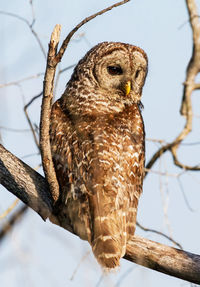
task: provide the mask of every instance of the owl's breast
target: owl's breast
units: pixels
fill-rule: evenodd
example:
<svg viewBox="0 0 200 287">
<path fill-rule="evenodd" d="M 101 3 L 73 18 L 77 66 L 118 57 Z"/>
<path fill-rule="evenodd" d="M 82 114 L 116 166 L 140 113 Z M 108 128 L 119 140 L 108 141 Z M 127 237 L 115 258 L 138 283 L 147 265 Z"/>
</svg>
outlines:
<svg viewBox="0 0 200 287">
<path fill-rule="evenodd" d="M 115 118 L 99 121 L 93 124 L 94 128 L 90 132 L 90 149 L 85 152 L 85 159 L 84 157 L 85 164 L 88 164 L 88 169 L 90 178 L 88 178 L 92 186 L 101 185 L 106 189 L 110 186 L 117 191 L 117 189 L 127 189 L 127 185 L 135 184 L 137 178 L 142 176 L 143 172 L 140 167 L 144 165 L 144 138 L 143 123 L 139 114 L 135 114 L 135 120 L 130 119 L 130 115 L 125 117 Z"/>
</svg>

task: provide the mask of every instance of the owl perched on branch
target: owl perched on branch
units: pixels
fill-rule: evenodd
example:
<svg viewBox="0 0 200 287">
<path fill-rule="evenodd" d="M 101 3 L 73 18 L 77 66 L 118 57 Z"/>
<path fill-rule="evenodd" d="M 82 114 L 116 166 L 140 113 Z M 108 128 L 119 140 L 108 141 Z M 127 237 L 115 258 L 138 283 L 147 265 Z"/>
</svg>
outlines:
<svg viewBox="0 0 200 287">
<path fill-rule="evenodd" d="M 64 210 L 66 222 L 70 225 L 73 232 L 91 244 L 94 255 L 100 264 L 106 268 L 114 268 L 119 265 L 120 258 L 125 255 L 127 241 L 134 236 L 138 202 L 142 189 L 144 169 L 144 126 L 140 110 L 142 90 L 145 81 L 147 70 L 147 56 L 143 50 L 133 45 L 115 42 L 103 42 L 91 49 L 80 61 L 77 65 L 62 97 L 54 103 L 52 108 L 50 134 L 52 155 L 60 190 L 60 197 L 57 205 Z"/>
</svg>

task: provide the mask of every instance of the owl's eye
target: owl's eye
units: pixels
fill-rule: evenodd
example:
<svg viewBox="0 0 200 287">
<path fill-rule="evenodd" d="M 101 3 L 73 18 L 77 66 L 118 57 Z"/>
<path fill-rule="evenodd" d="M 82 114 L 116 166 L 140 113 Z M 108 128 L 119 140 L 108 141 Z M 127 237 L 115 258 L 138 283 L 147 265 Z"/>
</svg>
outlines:
<svg viewBox="0 0 200 287">
<path fill-rule="evenodd" d="M 109 74 L 112 75 L 119 75 L 123 74 L 123 71 L 121 67 L 119 66 L 108 66 L 107 69 Z"/>
<path fill-rule="evenodd" d="M 135 79 L 137 79 L 140 73 L 140 70 L 137 70 L 135 74 Z"/>
<path fill-rule="evenodd" d="M 136 79 L 141 78 L 142 74 L 142 69 L 138 69 L 135 74 L 135 79 L 138 80 Z"/>
</svg>

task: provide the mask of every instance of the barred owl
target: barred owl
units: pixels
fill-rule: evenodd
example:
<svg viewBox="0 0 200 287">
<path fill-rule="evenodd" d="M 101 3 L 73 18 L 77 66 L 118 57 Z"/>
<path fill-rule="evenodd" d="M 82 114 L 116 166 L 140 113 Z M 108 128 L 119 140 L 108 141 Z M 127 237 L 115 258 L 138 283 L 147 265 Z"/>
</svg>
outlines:
<svg viewBox="0 0 200 287">
<path fill-rule="evenodd" d="M 134 236 L 138 202 L 142 189 L 144 166 L 144 127 L 140 109 L 142 89 L 145 81 L 147 70 L 147 57 L 144 51 L 138 47 L 132 45 L 116 42 L 103 42 L 91 49 L 79 62 L 75 69 L 62 97 L 53 104 L 51 115 L 50 136 L 52 155 L 56 173 L 60 188 L 60 197 L 57 205 L 64 210 L 64 220 L 71 226 L 71 230 L 81 238 L 88 241 L 98 262 L 105 268 L 116 268 L 119 264 L 120 258 L 125 255 L 128 240 Z"/>
</svg>

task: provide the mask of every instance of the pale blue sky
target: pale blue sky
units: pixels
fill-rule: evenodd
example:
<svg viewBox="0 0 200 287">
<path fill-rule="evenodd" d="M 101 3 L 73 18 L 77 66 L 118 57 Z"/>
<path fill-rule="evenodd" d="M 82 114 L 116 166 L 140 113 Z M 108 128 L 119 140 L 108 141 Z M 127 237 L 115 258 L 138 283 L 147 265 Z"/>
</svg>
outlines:
<svg viewBox="0 0 200 287">
<path fill-rule="evenodd" d="M 76 41 L 72 42 L 63 59 L 61 67 L 65 67 L 75 63 L 94 45 L 103 41 L 119 41 L 141 46 L 146 52 L 149 59 L 149 71 L 143 94 L 144 109 L 143 113 L 147 138 L 155 138 L 170 141 L 175 137 L 184 125 L 184 119 L 180 116 L 179 111 L 185 77 L 185 70 L 192 51 L 191 32 L 189 24 L 185 1 L 181 0 L 133 0 L 129 3 L 93 20 L 80 29 L 77 34 L 84 33 L 85 37 L 79 38 L 75 36 Z M 84 286 L 117 286 L 151 287 L 156 286 L 187 286 L 186 282 L 158 273 L 123 260 L 119 271 L 99 281 L 102 273 L 91 252 L 87 242 L 83 242 L 75 236 L 60 228 L 49 223 L 44 223 L 35 212 L 29 211 L 28 215 L 14 230 L 1 246 L 0 267 L 0 279 L 2 287 L 51 286 Z M 180 177 L 185 194 L 193 211 L 188 208 L 176 177 L 162 177 L 155 174 L 150 174 L 144 184 L 144 191 L 140 202 L 138 218 L 139 222 L 145 226 L 165 232 L 181 244 L 185 250 L 200 254 L 200 236 L 199 227 L 200 213 L 199 209 L 200 193 L 200 178 L 198 173 L 189 173 Z M 1 57 L 0 76 L 0 84 L 17 80 L 43 72 L 45 68 L 45 60 L 38 44 L 26 24 L 18 19 L 0 14 L 0 34 L 1 40 L 0 51 Z M 37 0 L 33 1 L 36 20 L 34 27 L 40 38 L 46 51 L 53 26 L 58 23 L 62 25 L 62 39 L 79 22 L 84 18 L 117 1 L 67 0 Z M 30 81 L 23 82 L 21 86 L 11 86 L 0 89 L 0 126 L 22 129 L 28 128 L 23 111 L 23 105 L 42 90 L 43 76 Z M 21 158 L 26 155 L 37 152 L 31 133 L 12 133 L 1 129 L 3 142 L 6 147 Z M 29 1 L 25 0 L 0 1 L 0 10 L 18 14 L 31 22 L 31 12 Z M 199 145 L 181 147 L 179 154 L 180 158 L 187 164 L 196 164 L 200 163 L 199 152 Z M 200 141 L 199 118 L 200 92 L 196 92 L 193 97 L 195 119 L 193 133 L 186 139 L 188 143 Z M 181 171 L 172 165 L 171 155 L 166 154 L 153 169 L 171 174 L 177 174 Z M 0 202 L 0 214 L 13 202 L 14 197 L 1 187 Z M 32 121 L 38 124 L 40 112 L 40 100 L 37 100 L 29 109 Z M 56 97 L 60 96 L 73 70 L 62 74 L 56 93 Z M 167 240 L 149 233 L 143 232 L 137 228 L 136 233 L 160 242 L 171 244 Z M 146 155 L 147 161 L 159 145 L 147 141 Z M 32 167 L 36 167 L 40 161 L 39 156 L 23 158 Z M 90 252 L 81 264 L 73 280 L 70 279 L 74 271 L 89 250 Z"/>
</svg>

